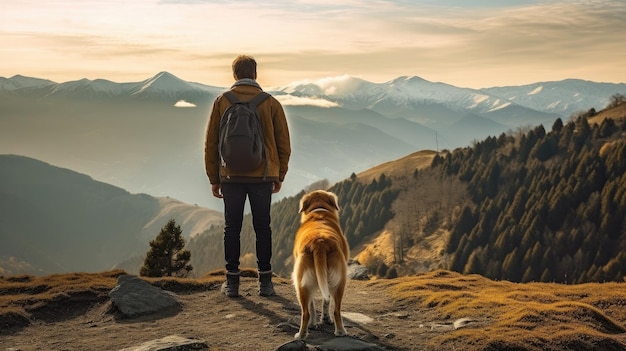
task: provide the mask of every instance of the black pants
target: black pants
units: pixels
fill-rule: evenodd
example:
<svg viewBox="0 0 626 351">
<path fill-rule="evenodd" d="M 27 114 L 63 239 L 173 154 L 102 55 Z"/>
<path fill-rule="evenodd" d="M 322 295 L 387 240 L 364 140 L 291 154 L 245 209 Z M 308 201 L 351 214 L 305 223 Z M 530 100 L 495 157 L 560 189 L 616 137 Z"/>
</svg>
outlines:
<svg viewBox="0 0 626 351">
<path fill-rule="evenodd" d="M 249 199 L 250 207 L 252 214 L 253 222 L 253 226 L 256 236 L 256 251 L 258 270 L 262 272 L 271 270 L 272 242 L 271 238 L 270 215 L 270 209 L 273 183 L 222 183 L 222 190 L 224 205 L 225 224 L 224 233 L 224 247 L 226 266 L 227 272 L 236 272 L 239 270 L 240 246 L 240 235 L 242 227 L 246 197 Z"/>
</svg>

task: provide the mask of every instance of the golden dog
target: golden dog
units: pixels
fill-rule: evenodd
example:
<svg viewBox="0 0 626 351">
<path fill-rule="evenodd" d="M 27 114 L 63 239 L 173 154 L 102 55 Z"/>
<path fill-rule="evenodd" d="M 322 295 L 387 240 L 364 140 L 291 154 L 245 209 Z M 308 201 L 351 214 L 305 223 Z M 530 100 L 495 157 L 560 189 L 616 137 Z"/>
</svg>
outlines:
<svg viewBox="0 0 626 351">
<path fill-rule="evenodd" d="M 330 322 L 329 313 L 330 300 L 332 296 L 334 304 L 333 320 L 335 325 L 335 336 L 342 336 L 347 335 L 341 315 L 341 305 L 347 279 L 347 264 L 349 257 L 349 246 L 340 226 L 338 214 L 339 210 L 337 196 L 333 193 L 321 190 L 317 190 L 303 196 L 300 202 L 301 224 L 296 234 L 293 253 L 294 257 L 294 266 L 292 277 L 301 311 L 301 320 L 299 332 L 295 334 L 295 339 L 307 339 L 309 324 L 314 324 L 316 315 L 314 300 L 315 291 L 320 291 L 323 299 L 320 322 Z"/>
</svg>

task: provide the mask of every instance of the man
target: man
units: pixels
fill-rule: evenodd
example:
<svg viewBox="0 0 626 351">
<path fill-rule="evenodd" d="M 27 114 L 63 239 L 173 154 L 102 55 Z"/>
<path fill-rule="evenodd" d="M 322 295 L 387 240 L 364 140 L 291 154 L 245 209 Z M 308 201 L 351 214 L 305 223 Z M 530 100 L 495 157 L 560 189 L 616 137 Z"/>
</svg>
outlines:
<svg viewBox="0 0 626 351">
<path fill-rule="evenodd" d="M 240 235 L 246 198 L 249 200 L 256 240 L 256 251 L 259 280 L 259 295 L 270 296 L 275 294 L 272 279 L 272 270 L 270 261 L 272 254 L 270 207 L 272 194 L 279 192 L 288 169 L 288 164 L 291 152 L 289 130 L 283 107 L 274 97 L 270 96 L 259 104 L 257 108 L 263 131 L 265 151 L 265 162 L 252 171 L 239 171 L 231 169 L 221 161 L 218 148 L 220 120 L 225 111 L 231 104 L 228 98 L 222 94 L 215 99 L 209 120 L 205 143 L 205 166 L 212 188 L 213 196 L 223 199 L 225 220 L 224 241 L 226 281 L 222 286 L 222 292 L 231 297 L 238 296 L 239 281 Z M 257 82 L 256 60 L 252 56 L 240 55 L 231 63 L 235 83 L 230 89 L 240 101 L 249 101 L 263 90 Z"/>
</svg>

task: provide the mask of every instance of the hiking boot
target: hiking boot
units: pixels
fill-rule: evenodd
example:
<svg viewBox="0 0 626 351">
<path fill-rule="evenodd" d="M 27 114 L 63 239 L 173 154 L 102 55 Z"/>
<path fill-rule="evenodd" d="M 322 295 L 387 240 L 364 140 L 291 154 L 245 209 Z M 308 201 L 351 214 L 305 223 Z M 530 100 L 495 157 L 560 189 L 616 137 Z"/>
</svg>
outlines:
<svg viewBox="0 0 626 351">
<path fill-rule="evenodd" d="M 274 288 L 272 281 L 272 271 L 267 271 L 265 272 L 260 272 L 258 273 L 259 277 L 259 295 L 262 296 L 266 297 L 268 296 L 272 296 L 276 294 Z"/>
<path fill-rule="evenodd" d="M 238 289 L 239 291 L 240 272 L 227 272 L 226 277 L 226 281 L 222 284 L 221 288 L 221 292 L 225 294 L 226 296 L 231 297 L 238 297 L 239 295 Z"/>
</svg>

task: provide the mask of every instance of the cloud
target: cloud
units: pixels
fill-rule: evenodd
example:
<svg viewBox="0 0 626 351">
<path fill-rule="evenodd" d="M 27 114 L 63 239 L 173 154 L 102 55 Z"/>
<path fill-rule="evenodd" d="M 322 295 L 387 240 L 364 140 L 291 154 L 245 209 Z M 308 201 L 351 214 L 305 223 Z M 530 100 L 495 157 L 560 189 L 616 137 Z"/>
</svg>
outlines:
<svg viewBox="0 0 626 351">
<path fill-rule="evenodd" d="M 196 107 L 196 105 L 192 103 L 188 102 L 184 100 L 180 100 L 173 106 L 178 107 Z"/>
<path fill-rule="evenodd" d="M 402 75 L 418 75 L 426 79 L 463 86 L 482 87 L 494 84 L 522 84 L 540 80 L 574 78 L 610 81 L 626 81 L 626 72 L 620 68 L 626 60 L 623 34 L 626 30 L 626 2 L 617 0 L 536 1 L 532 0 L 498 1 L 425 0 L 417 1 L 275 1 L 225 1 L 193 0 L 183 1 L 61 0 L 50 2 L 8 0 L 0 13 L 0 72 L 37 76 L 57 80 L 89 77 L 125 81 L 149 77 L 160 71 L 169 71 L 184 79 L 226 86 L 232 82 L 230 63 L 236 54 L 245 53 L 254 55 L 259 62 L 259 81 L 264 85 L 284 85 L 297 80 L 349 75 L 376 82 L 388 81 Z"/>
<path fill-rule="evenodd" d="M 335 107 L 339 104 L 326 100 L 322 99 L 316 99 L 310 98 L 300 97 L 289 95 L 277 95 L 279 94 L 273 96 L 285 106 L 313 106 L 326 108 Z"/>
<path fill-rule="evenodd" d="M 363 83 L 363 80 L 345 74 L 340 76 L 326 77 L 314 80 L 306 79 L 293 82 L 285 87 L 285 91 L 290 92 L 299 86 L 306 85 L 314 85 L 322 89 L 321 93 L 327 95 L 334 95 L 341 94 L 344 92 L 350 92 Z"/>
</svg>

